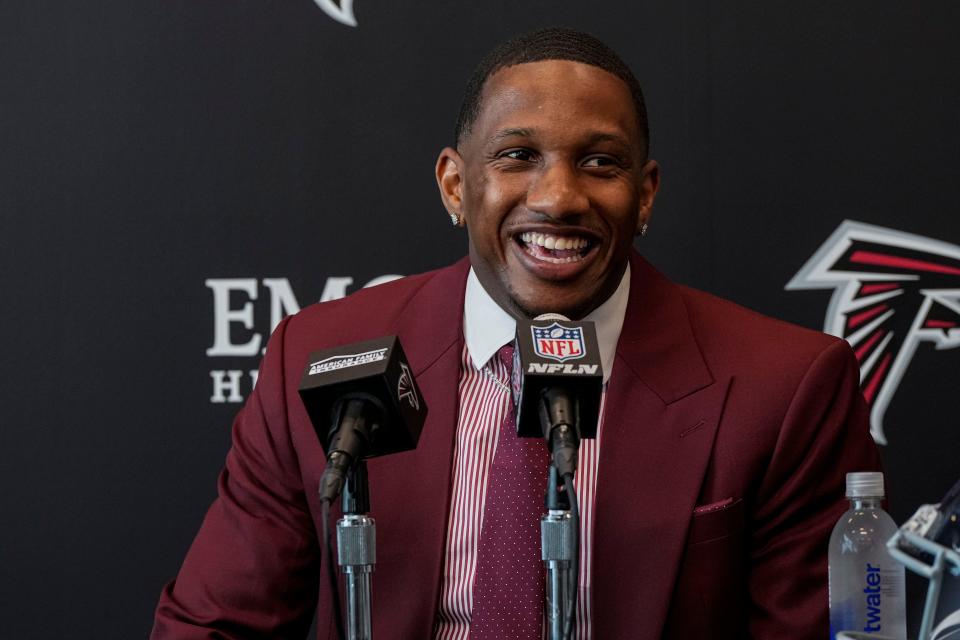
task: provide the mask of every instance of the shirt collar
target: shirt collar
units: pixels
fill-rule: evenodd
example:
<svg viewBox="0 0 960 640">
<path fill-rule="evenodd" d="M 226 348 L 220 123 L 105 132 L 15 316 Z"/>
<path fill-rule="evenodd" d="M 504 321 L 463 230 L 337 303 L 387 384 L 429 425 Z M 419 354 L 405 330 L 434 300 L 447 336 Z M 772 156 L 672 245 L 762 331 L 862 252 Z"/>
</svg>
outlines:
<svg viewBox="0 0 960 640">
<path fill-rule="evenodd" d="M 471 267 L 467 280 L 464 303 L 463 327 L 467 348 L 475 367 L 480 370 L 500 348 L 514 340 L 516 331 L 515 319 L 499 306 L 486 291 Z M 630 289 L 630 268 L 629 263 L 615 292 L 602 304 L 584 318 L 595 323 L 602 364 L 604 383 L 608 382 L 615 357 L 616 347 L 623 325 Z"/>
</svg>

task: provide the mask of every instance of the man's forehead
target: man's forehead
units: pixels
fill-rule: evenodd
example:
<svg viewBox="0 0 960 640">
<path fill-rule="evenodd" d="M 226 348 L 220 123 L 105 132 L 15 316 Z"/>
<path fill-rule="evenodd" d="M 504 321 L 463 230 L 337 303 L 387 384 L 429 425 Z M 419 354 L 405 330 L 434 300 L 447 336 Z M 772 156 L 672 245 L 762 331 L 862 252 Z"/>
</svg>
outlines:
<svg viewBox="0 0 960 640">
<path fill-rule="evenodd" d="M 520 129 L 537 129 L 530 125 L 538 118 L 548 117 L 572 120 L 571 124 L 581 124 L 576 118 L 590 117 L 592 129 L 604 131 L 609 135 L 620 133 L 632 137 L 637 134 L 636 113 L 629 87 L 618 77 L 598 67 L 578 62 L 562 60 L 546 60 L 515 65 L 498 70 L 487 79 L 482 91 L 481 108 L 475 123 L 476 129 L 484 130 L 484 138 Z"/>
</svg>

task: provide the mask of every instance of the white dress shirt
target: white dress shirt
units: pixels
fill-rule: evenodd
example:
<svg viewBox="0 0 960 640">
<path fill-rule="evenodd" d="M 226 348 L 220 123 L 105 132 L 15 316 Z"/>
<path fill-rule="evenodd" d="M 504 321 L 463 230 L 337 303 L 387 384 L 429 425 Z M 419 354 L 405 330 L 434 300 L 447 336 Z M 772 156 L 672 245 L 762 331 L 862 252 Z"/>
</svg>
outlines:
<svg viewBox="0 0 960 640">
<path fill-rule="evenodd" d="M 452 473 L 452 489 L 444 557 L 444 566 L 435 635 L 436 640 L 468 640 L 476 562 L 489 468 L 494 456 L 499 430 L 512 401 L 508 371 L 495 355 L 501 347 L 515 340 L 516 321 L 492 299 L 471 268 L 467 281 L 463 314 L 464 347 L 461 355 L 458 421 Z M 575 636 L 583 640 L 591 639 L 591 604 L 592 550 L 594 503 L 604 402 L 602 402 L 596 440 L 581 441 L 579 466 L 574 481 L 581 512 L 579 594 Z M 604 396 L 611 373 L 629 296 L 630 272 L 629 264 L 617 289 L 605 302 L 584 318 L 595 323 L 603 370 Z"/>
</svg>

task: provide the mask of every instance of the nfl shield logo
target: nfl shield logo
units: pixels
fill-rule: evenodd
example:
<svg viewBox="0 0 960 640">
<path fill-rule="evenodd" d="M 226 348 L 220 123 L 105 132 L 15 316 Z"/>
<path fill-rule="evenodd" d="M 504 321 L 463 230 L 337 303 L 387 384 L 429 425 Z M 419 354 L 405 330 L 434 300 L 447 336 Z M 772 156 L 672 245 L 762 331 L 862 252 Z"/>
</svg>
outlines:
<svg viewBox="0 0 960 640">
<path fill-rule="evenodd" d="M 553 324 L 543 327 L 532 326 L 531 329 L 533 337 L 535 354 L 541 357 L 562 362 L 569 360 L 581 358 L 585 355 L 585 346 L 582 328 L 578 327 L 567 328 L 555 322 Z"/>
</svg>

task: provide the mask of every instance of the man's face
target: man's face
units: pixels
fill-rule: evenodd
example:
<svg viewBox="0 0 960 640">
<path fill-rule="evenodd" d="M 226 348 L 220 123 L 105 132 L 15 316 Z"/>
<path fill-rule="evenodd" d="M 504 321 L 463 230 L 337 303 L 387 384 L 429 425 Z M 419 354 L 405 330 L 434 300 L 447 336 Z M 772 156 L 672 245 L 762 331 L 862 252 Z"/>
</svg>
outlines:
<svg viewBox="0 0 960 640">
<path fill-rule="evenodd" d="M 576 62 L 551 60 L 513 66 L 498 71 L 487 80 L 483 90 L 481 111 L 458 151 L 444 148 L 437 163 L 437 177 L 447 209 L 462 214 L 468 228 L 471 263 L 484 287 L 499 304 L 516 315 L 529 317 L 553 311 L 578 319 L 597 307 L 616 289 L 626 266 L 634 235 L 649 216 L 658 184 L 658 167 L 654 161 L 645 162 L 629 87 L 615 76 L 599 68 Z"/>
</svg>

